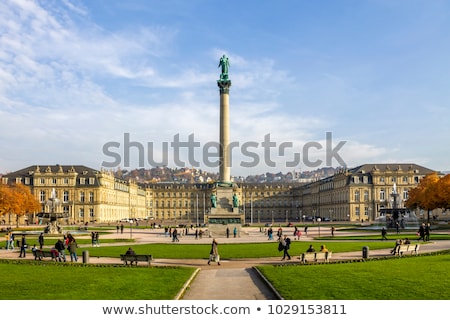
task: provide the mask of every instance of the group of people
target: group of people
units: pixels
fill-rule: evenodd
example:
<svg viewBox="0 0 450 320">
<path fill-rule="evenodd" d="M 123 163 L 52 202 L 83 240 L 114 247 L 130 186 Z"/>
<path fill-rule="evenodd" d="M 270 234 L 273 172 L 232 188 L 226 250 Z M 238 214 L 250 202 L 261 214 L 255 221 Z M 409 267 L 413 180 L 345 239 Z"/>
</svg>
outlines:
<svg viewBox="0 0 450 320">
<path fill-rule="evenodd" d="M 402 245 L 410 244 L 410 240 L 407 238 L 403 239 L 398 239 L 396 240 L 394 248 L 391 250 L 391 254 L 393 255 L 397 254 L 399 247 Z"/>
<path fill-rule="evenodd" d="M 419 236 L 419 241 L 422 240 L 425 242 L 430 240 L 430 223 L 424 224 L 426 223 L 422 223 L 420 227 L 419 228 L 418 232 L 417 232 Z"/>
<path fill-rule="evenodd" d="M 310 245 L 306 251 L 307 252 L 316 252 L 316 251 L 313 245 L 311 243 Z M 328 248 L 327 250 L 326 245 L 321 245 L 319 252 L 328 252 Z"/>
<path fill-rule="evenodd" d="M 77 251 L 78 245 L 75 239 L 72 234 L 68 233 L 62 239 L 58 239 L 54 245 L 50 249 L 53 259 L 60 262 L 66 262 L 66 249 L 70 256 L 71 262 L 77 262 L 78 258 Z M 39 256 L 35 253 L 38 251 L 42 251 L 44 244 L 44 236 L 42 232 L 38 238 L 39 248 L 34 244 L 31 250 L 36 259 L 39 259 Z M 19 257 L 26 257 L 26 252 L 27 244 L 26 239 L 24 234 L 20 243 L 21 252 Z"/>
<path fill-rule="evenodd" d="M 94 232 L 91 232 L 91 243 L 93 247 L 99 247 L 100 245 L 99 238 L 99 234 L 98 230 L 97 232 L 92 231 Z"/>
</svg>

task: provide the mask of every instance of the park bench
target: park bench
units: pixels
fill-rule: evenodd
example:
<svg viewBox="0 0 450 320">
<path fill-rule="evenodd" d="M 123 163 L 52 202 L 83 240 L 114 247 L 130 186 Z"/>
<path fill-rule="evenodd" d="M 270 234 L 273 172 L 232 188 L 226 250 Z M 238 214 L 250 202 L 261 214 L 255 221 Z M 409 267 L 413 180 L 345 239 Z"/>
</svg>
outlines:
<svg viewBox="0 0 450 320">
<path fill-rule="evenodd" d="M 330 257 L 331 259 L 332 252 L 304 252 L 306 253 L 302 253 L 301 258 L 300 256 L 301 263 L 312 262 L 318 262 L 322 260 L 325 262 L 329 262 Z"/>
<path fill-rule="evenodd" d="M 420 244 L 408 244 L 406 245 L 400 245 L 397 251 L 397 255 L 401 256 L 405 253 L 410 252 L 412 255 L 413 253 L 417 255 L 420 247 Z"/>
<path fill-rule="evenodd" d="M 56 260 L 57 258 L 57 257 L 54 252 L 49 251 L 37 250 L 33 252 L 33 254 L 37 260 L 41 260 L 44 258 L 51 258 L 52 260 Z"/>
<path fill-rule="evenodd" d="M 124 255 L 120 255 L 121 261 L 122 261 L 127 265 L 129 261 L 131 265 L 135 262 L 136 266 L 138 262 L 147 262 L 148 266 L 150 266 L 153 259 L 152 255 L 130 255 L 122 254 Z"/>
</svg>

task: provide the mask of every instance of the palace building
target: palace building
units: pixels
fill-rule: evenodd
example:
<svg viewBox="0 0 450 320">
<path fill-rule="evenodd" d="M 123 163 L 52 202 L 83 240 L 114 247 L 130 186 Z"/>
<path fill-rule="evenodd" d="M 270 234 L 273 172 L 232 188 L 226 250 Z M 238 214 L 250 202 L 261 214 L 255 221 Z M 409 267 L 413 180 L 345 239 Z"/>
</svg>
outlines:
<svg viewBox="0 0 450 320">
<path fill-rule="evenodd" d="M 25 219 L 37 224 L 42 213 L 49 212 L 48 201 L 53 189 L 59 202 L 58 211 L 67 223 L 114 223 L 126 219 L 146 219 L 163 224 L 203 224 L 211 211 L 210 196 L 214 189 L 214 183 L 139 183 L 116 178 L 111 171 L 97 170 L 80 165 L 35 165 L 5 175 L 0 179 L 3 184 L 21 183 L 30 187 L 31 192 L 42 205 L 42 212 L 35 212 L 19 218 L 22 224 Z M 276 223 L 307 221 L 319 217 L 326 221 L 370 222 L 385 214 L 393 205 L 392 192 L 398 193 L 396 206 L 402 211 L 410 189 L 416 187 L 422 177 L 435 171 L 415 164 L 393 163 L 389 164 L 366 164 L 350 169 L 339 170 L 333 175 L 313 182 L 267 183 L 236 183 L 233 191 L 239 199 L 239 210 L 245 217 L 245 223 L 271 222 Z M 11 223 L 5 215 L 1 220 Z"/>
</svg>

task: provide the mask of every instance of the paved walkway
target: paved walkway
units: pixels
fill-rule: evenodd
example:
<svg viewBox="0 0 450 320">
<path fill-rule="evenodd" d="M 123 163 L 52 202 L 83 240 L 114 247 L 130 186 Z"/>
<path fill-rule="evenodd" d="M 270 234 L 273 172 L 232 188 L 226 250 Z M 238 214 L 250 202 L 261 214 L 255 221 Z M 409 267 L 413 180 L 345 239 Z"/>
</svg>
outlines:
<svg viewBox="0 0 450 320">
<path fill-rule="evenodd" d="M 236 259 L 222 260 L 220 267 L 215 263 L 208 265 L 206 259 L 156 259 L 151 264 L 155 266 L 182 266 L 195 267 L 196 271 L 192 278 L 178 295 L 177 299 L 192 300 L 275 300 L 280 298 L 254 267 L 260 265 L 289 264 L 299 264 L 299 259 L 298 255 L 287 261 L 281 261 L 281 256 L 261 259 Z M 102 235 L 100 240 L 107 238 L 118 239 L 130 236 L 139 244 L 146 243 L 171 243 L 170 239 L 164 236 L 162 230 L 146 230 L 138 229 L 132 233 Z M 233 238 L 218 238 L 220 251 L 220 244 L 227 243 L 239 243 L 262 242 L 267 241 L 267 237 L 257 230 L 244 228 L 241 237 Z M 419 249 L 421 253 L 450 249 L 450 240 L 448 241 L 438 241 L 422 245 Z M 333 253 L 331 260 L 349 260 L 362 258 L 362 251 L 357 252 Z M 90 257 L 88 263 L 104 263 L 121 264 L 120 258 Z M 181 237 L 180 243 L 210 243 L 212 238 L 195 239 L 192 235 Z M 18 259 L 19 250 L 9 251 L 2 249 L 0 253 L 0 259 Z M 368 251 L 370 257 L 380 257 L 389 255 L 389 249 Z M 312 237 L 317 235 L 317 230 L 312 229 L 307 237 L 303 237 L 300 241 L 313 242 L 320 246 L 320 242 L 315 242 Z M 33 259 L 32 253 L 28 253 L 26 259 Z M 322 228 L 322 235 L 326 232 L 326 228 Z M 80 256 L 78 263 L 83 263 Z M 393 236 L 392 243 L 396 242 Z M 289 230 L 287 234 L 292 234 Z M 82 246 L 87 248 L 91 246 Z"/>
</svg>

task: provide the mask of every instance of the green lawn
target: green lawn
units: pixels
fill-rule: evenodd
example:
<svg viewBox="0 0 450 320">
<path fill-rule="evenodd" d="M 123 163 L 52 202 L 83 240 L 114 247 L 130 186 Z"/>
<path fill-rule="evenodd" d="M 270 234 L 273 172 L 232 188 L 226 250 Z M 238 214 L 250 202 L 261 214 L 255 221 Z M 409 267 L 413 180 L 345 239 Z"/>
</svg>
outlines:
<svg viewBox="0 0 450 320">
<path fill-rule="evenodd" d="M 0 299 L 5 300 L 130 300 L 169 300 L 173 299 L 196 269 L 181 267 L 134 267 L 61 264 L 29 261 L 0 261 L 0 274 L 9 275 L 2 278 L 2 283 L 0 289 Z"/>
<path fill-rule="evenodd" d="M 422 256 L 415 256 L 363 262 L 286 266 L 259 266 L 258 268 L 284 298 L 288 300 L 450 300 L 450 251 L 446 254 L 442 254 Z"/>
</svg>

